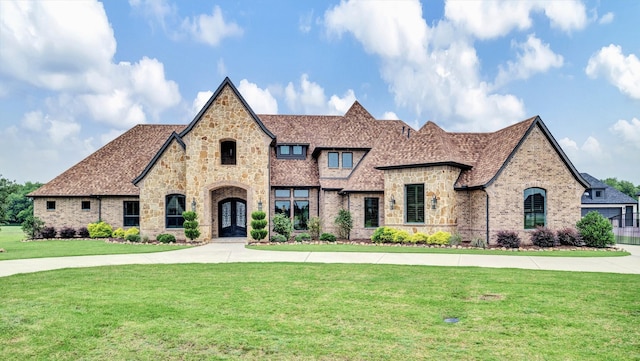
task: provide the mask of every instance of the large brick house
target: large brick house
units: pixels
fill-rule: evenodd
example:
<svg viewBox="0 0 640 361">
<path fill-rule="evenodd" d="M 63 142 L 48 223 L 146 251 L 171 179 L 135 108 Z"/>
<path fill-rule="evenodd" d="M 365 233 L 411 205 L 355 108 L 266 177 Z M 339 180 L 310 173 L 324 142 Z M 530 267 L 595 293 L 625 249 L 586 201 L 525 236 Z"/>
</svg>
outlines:
<svg viewBox="0 0 640 361">
<path fill-rule="evenodd" d="M 400 120 L 376 120 L 356 101 L 344 116 L 256 115 L 227 77 L 189 125 L 138 125 L 83 160 L 30 195 L 34 200 L 34 213 L 49 225 L 79 227 L 101 219 L 116 227 L 138 226 L 143 234 L 153 239 L 158 233 L 172 233 L 183 239 L 181 211 L 194 209 L 198 214 L 202 240 L 226 237 L 244 237 L 249 233 L 251 212 L 262 208 L 270 218 L 276 213 L 283 213 L 292 218 L 296 232 L 305 231 L 309 217 L 320 217 L 325 232 L 336 232 L 333 220 L 341 208 L 349 210 L 355 220 L 350 239 L 368 238 L 378 226 L 386 225 L 414 232 L 432 233 L 438 230 L 460 233 L 465 238 L 480 237 L 491 240 L 498 230 L 516 230 L 525 240 L 527 230 L 542 224 L 554 229 L 574 225 L 581 215 L 581 198 L 588 184 L 572 165 L 540 118 L 536 116 L 492 133 L 448 133 L 430 121 L 416 131 Z"/>
</svg>

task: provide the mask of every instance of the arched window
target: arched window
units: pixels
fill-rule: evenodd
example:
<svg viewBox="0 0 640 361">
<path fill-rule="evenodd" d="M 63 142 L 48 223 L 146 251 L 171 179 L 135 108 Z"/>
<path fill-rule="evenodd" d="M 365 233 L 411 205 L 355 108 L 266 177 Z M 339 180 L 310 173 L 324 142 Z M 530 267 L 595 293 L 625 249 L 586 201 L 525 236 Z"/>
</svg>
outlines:
<svg viewBox="0 0 640 361">
<path fill-rule="evenodd" d="M 183 228 L 184 219 L 182 214 L 185 210 L 185 196 L 178 194 L 171 194 L 166 196 L 166 228 Z"/>
<path fill-rule="evenodd" d="M 236 165 L 236 142 L 231 140 L 227 141 L 221 141 L 221 164 L 230 165 Z"/>
<path fill-rule="evenodd" d="M 539 188 L 529 188 L 524 191 L 524 229 L 532 229 L 538 226 L 546 226 L 546 190 Z"/>
</svg>

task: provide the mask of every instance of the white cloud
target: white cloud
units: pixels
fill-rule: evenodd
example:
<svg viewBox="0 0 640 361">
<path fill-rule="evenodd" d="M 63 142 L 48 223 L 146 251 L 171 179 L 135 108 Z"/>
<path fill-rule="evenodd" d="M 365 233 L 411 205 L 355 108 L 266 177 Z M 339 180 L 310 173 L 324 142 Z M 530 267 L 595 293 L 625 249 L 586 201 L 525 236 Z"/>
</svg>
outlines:
<svg viewBox="0 0 640 361">
<path fill-rule="evenodd" d="M 311 30 L 313 20 L 314 12 L 315 11 L 311 10 L 310 11 L 302 15 L 300 15 L 299 20 L 299 31 L 305 34 L 310 32 Z"/>
<path fill-rule="evenodd" d="M 614 21 L 614 13 L 610 12 L 608 12 L 602 16 L 599 20 L 599 24 L 608 24 Z"/>
<path fill-rule="evenodd" d="M 254 83 L 250 82 L 243 78 L 239 83 L 238 90 L 240 92 L 254 112 L 260 114 L 278 114 L 278 107 L 277 100 L 273 97 L 268 89 L 261 89 Z"/>
<path fill-rule="evenodd" d="M 76 137 L 80 134 L 81 125 L 75 122 L 62 121 L 58 120 L 50 120 L 50 127 L 48 133 L 51 139 L 55 144 L 59 144 L 68 140 L 69 138 Z"/>
<path fill-rule="evenodd" d="M 166 22 L 167 17 L 171 17 L 176 15 L 177 10 L 175 6 L 171 4 L 166 0 L 129 0 L 129 5 L 133 8 L 141 11 L 145 16 L 154 20 L 158 22 L 164 28 L 166 28 Z"/>
<path fill-rule="evenodd" d="M 507 69 L 501 68 L 496 80 L 496 85 L 500 86 L 514 79 L 527 79 L 537 73 L 543 73 L 552 68 L 557 68 L 562 66 L 564 61 L 562 56 L 555 53 L 551 50 L 549 44 L 545 44 L 532 33 L 524 43 L 518 43 L 512 42 L 512 46 L 520 50 L 517 56 L 516 62 L 507 62 Z"/>
<path fill-rule="evenodd" d="M 301 112 L 305 114 L 325 114 L 342 115 L 348 110 L 356 99 L 353 90 L 349 89 L 342 97 L 333 94 L 328 101 L 326 98 L 323 87 L 316 83 L 308 80 L 308 74 L 303 74 L 300 79 L 299 89 L 290 81 L 284 90 L 285 98 L 288 108 L 293 112 Z"/>
<path fill-rule="evenodd" d="M 385 120 L 399 120 L 399 118 L 395 112 L 391 111 L 388 111 L 384 113 L 380 119 Z"/>
<path fill-rule="evenodd" d="M 620 138 L 626 143 L 636 148 L 640 149 L 640 121 L 638 118 L 634 118 L 630 121 L 624 120 L 618 120 L 610 129 L 614 134 Z"/>
<path fill-rule="evenodd" d="M 228 71 L 225 63 L 223 59 L 221 57 L 218 61 L 216 66 L 218 75 L 223 77 L 227 75 L 228 73 Z"/>
<path fill-rule="evenodd" d="M 146 107 L 147 111 L 153 114 L 157 117 L 158 113 L 166 109 L 174 106 L 178 104 L 181 98 L 177 83 L 165 79 L 164 69 L 164 65 L 156 59 L 150 59 L 144 56 L 140 61 L 132 66 L 130 70 L 131 84 L 136 95 L 139 99 Z"/>
<path fill-rule="evenodd" d="M 202 92 L 198 92 L 196 97 L 192 103 L 192 111 L 193 115 L 195 115 L 201 111 L 204 106 L 211 97 L 213 95 L 213 91 L 200 91 Z"/>
<path fill-rule="evenodd" d="M 589 59 L 585 72 L 590 78 L 604 78 L 619 89 L 623 93 L 632 98 L 636 99 L 640 99 L 640 61 L 635 54 L 631 54 L 625 57 L 620 46 L 611 44 L 602 48 Z"/>
<path fill-rule="evenodd" d="M 512 1 L 508 0 L 492 1 L 473 1 L 446 1 L 445 6 L 445 17 L 458 27 L 464 29 L 470 34 L 480 39 L 488 39 L 505 36 L 513 30 L 525 30 L 530 28 L 532 24 L 531 14 L 535 12 L 543 12 L 550 21 L 552 26 L 567 32 L 584 28 L 587 22 L 586 7 L 579 1 L 572 0 L 560 1 L 548 1 L 544 0 L 532 1 Z"/>
<path fill-rule="evenodd" d="M 105 145 L 119 136 L 123 134 L 123 130 L 116 129 L 112 129 L 105 133 L 101 134 L 100 139 L 102 145 Z"/>
<path fill-rule="evenodd" d="M 128 128 L 138 124 L 146 122 L 146 117 L 142 105 L 133 102 L 131 93 L 124 89 L 114 89 L 111 93 L 82 95 L 80 98 L 85 105 L 88 112 L 95 120 L 120 128 Z"/>
<path fill-rule="evenodd" d="M 195 16 L 191 19 L 185 18 L 182 24 L 182 28 L 193 36 L 196 40 L 212 46 L 217 46 L 225 38 L 235 36 L 241 36 L 243 32 L 242 28 L 233 22 L 226 22 L 223 17 L 222 12 L 219 6 L 215 6 L 211 15 L 202 14 Z"/>
<path fill-rule="evenodd" d="M 43 113 L 40 111 L 33 111 L 25 114 L 20 124 L 25 128 L 32 131 L 39 131 L 43 128 L 45 121 Z"/>
</svg>

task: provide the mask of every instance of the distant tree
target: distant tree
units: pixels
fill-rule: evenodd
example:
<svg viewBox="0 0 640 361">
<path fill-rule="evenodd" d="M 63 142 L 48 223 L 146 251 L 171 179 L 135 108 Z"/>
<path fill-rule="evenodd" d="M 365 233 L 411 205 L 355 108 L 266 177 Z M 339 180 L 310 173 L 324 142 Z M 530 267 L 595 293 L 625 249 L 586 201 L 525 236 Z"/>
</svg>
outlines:
<svg viewBox="0 0 640 361">
<path fill-rule="evenodd" d="M 6 213 L 7 203 L 8 197 L 16 191 L 19 187 L 16 183 L 5 178 L 0 176 L 0 224 L 4 224 L 7 220 L 6 219 Z"/>
<path fill-rule="evenodd" d="M 609 178 L 602 180 L 605 183 L 610 186 L 615 188 L 621 192 L 628 195 L 633 198 L 636 198 L 636 194 L 640 191 L 640 185 L 636 186 L 630 181 L 622 180 L 618 181 L 618 179 L 614 177 L 615 178 Z"/>
<path fill-rule="evenodd" d="M 42 186 L 42 183 L 37 183 L 27 182 L 23 185 L 17 185 L 16 190 L 7 197 L 5 218 L 6 222 L 16 224 L 21 224 L 28 216 L 33 215 L 33 203 L 26 195 L 30 193 Z"/>
</svg>

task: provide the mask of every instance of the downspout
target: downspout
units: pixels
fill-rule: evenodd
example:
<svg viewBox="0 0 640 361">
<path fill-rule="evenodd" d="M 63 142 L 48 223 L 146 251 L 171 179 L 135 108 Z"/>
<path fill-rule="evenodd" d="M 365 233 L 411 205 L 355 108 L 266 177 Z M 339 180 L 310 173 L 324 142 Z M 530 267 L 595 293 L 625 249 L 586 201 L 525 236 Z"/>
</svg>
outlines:
<svg viewBox="0 0 640 361">
<path fill-rule="evenodd" d="M 100 196 L 96 196 L 96 197 L 98 201 L 98 222 L 100 222 L 102 221 L 101 214 L 101 206 L 102 206 L 101 202 L 101 198 Z"/>
<path fill-rule="evenodd" d="M 490 227 L 489 216 L 489 194 L 488 194 L 485 189 L 486 199 L 486 237 L 487 245 L 489 245 L 490 237 L 490 232 L 489 225 Z"/>
</svg>

